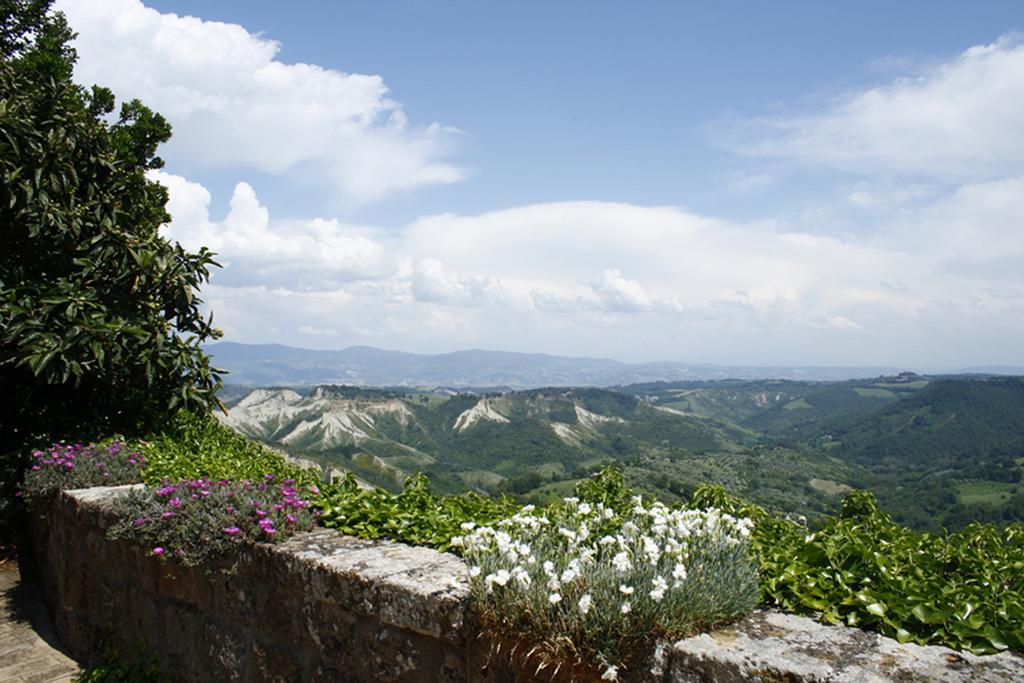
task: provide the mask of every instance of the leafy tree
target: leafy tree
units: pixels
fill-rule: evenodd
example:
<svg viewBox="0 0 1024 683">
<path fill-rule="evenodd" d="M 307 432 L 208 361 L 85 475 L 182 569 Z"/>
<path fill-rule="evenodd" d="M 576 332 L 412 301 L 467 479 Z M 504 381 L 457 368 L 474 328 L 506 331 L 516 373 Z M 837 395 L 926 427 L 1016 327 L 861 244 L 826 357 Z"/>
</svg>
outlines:
<svg viewBox="0 0 1024 683">
<path fill-rule="evenodd" d="M 74 36 L 61 13 L 51 11 L 52 0 L 0 0 L 0 367 L 0 453 L 46 436 L 81 437 L 153 427 L 180 406 L 202 413 L 218 405 L 219 374 L 199 344 L 221 335 L 202 314 L 196 293 L 216 264 L 207 248 L 193 254 L 160 236 L 159 227 L 168 221 L 166 188 L 147 178 L 147 172 L 164 166 L 155 150 L 172 134 L 168 122 L 136 100 L 123 103 L 116 115 L 114 94 L 102 87 L 83 88 L 71 81 L 76 55 L 70 43 Z"/>
</svg>

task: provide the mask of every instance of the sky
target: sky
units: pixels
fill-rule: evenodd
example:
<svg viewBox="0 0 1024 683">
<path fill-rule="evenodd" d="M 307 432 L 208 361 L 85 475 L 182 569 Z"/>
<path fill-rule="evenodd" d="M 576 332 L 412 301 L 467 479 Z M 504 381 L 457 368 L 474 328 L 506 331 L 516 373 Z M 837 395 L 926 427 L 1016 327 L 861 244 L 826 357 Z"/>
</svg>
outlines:
<svg viewBox="0 0 1024 683">
<path fill-rule="evenodd" d="M 78 81 L 107 85 L 122 99 L 138 98 L 170 119 L 176 133 L 160 152 L 167 166 L 151 176 L 170 190 L 168 237 L 191 249 L 209 245 L 223 265 L 201 294 L 227 340 L 333 349 L 359 344 L 429 353 L 473 348 L 736 365 L 885 365 L 918 370 L 1024 364 L 1024 57 L 1024 7 L 1018 2 L 502 2 L 245 2 L 148 0 L 57 0 L 78 35 Z"/>
</svg>

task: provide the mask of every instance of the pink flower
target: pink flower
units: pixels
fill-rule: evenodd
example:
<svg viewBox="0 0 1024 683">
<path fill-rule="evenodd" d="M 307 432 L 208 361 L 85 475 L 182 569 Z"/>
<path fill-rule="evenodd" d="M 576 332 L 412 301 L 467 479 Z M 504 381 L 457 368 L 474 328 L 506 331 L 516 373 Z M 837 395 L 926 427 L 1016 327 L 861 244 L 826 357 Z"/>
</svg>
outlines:
<svg viewBox="0 0 1024 683">
<path fill-rule="evenodd" d="M 152 554 L 155 555 L 159 555 L 157 556 L 164 554 L 165 550 L 163 547 L 157 546 L 152 549 Z"/>
<path fill-rule="evenodd" d="M 176 508 L 180 508 L 182 504 L 182 502 L 180 498 L 177 497 L 170 499 L 169 504 L 170 506 Z"/>
<path fill-rule="evenodd" d="M 164 518 L 172 517 L 175 516 L 175 513 L 170 511 L 165 511 L 160 515 Z"/>
<path fill-rule="evenodd" d="M 229 535 L 236 535 L 240 533 L 240 529 L 236 526 L 231 526 L 223 529 L 223 532 Z"/>
</svg>

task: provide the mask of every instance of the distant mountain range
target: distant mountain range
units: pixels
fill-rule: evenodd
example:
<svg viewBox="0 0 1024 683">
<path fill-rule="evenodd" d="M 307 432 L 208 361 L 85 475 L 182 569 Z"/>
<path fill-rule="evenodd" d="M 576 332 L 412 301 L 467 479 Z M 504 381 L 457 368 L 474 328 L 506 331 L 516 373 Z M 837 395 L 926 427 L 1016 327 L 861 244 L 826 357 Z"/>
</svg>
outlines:
<svg viewBox="0 0 1024 683">
<path fill-rule="evenodd" d="M 762 367 L 724 366 L 663 361 L 635 364 L 606 359 L 481 350 L 469 350 L 433 355 L 398 352 L 363 346 L 355 346 L 340 350 L 310 350 L 274 344 L 260 346 L 221 341 L 208 347 L 216 365 L 230 372 L 227 383 L 248 386 L 339 384 L 381 387 L 426 387 L 526 389 L 555 386 L 588 386 L 603 387 L 662 381 L 745 379 L 779 379 L 832 381 L 893 375 L 906 368 L 878 367 Z M 1012 374 L 1011 369 L 1001 368 L 999 374 Z"/>
</svg>

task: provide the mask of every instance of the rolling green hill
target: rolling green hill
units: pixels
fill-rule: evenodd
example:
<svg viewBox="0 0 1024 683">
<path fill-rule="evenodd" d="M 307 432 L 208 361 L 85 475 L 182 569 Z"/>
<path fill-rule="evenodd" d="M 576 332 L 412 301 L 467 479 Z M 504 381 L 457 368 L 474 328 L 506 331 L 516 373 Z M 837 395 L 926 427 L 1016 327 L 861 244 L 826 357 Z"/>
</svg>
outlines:
<svg viewBox="0 0 1024 683">
<path fill-rule="evenodd" d="M 652 403 L 626 392 L 597 389 L 540 389 L 509 393 L 475 394 L 443 392 L 420 393 L 332 386 L 301 393 L 292 389 L 258 389 L 235 401 L 224 421 L 240 432 L 284 450 L 307 463 L 349 471 L 374 484 L 396 489 L 409 474 L 424 471 L 440 491 L 477 490 L 491 494 L 509 492 L 540 502 L 565 494 L 579 480 L 606 464 L 617 463 L 626 468 L 635 483 L 667 499 L 688 495 L 697 485 L 709 481 L 722 483 L 775 509 L 814 514 L 830 509 L 837 495 L 810 486 L 810 479 L 852 478 L 836 460 L 819 460 L 792 450 L 762 447 L 759 435 L 735 424 Z"/>
<path fill-rule="evenodd" d="M 870 489 L 897 519 L 916 528 L 959 527 L 972 520 L 1024 519 L 1021 469 L 1024 464 L 1024 380 L 1018 378 L 926 377 L 906 373 L 895 376 L 836 382 L 775 380 L 650 383 L 608 389 L 550 388 L 511 392 L 465 393 L 443 390 L 417 391 L 325 386 L 308 389 L 261 389 L 233 394 L 226 422 L 239 431 L 325 469 L 350 470 L 374 484 L 396 489 L 409 474 L 424 471 L 442 493 L 470 489 L 490 494 L 511 493 L 539 503 L 566 494 L 580 478 L 611 462 L 623 467 L 633 484 L 668 500 L 687 496 L 700 483 L 711 482 L 775 510 L 811 517 L 831 510 L 851 487 Z"/>
</svg>

